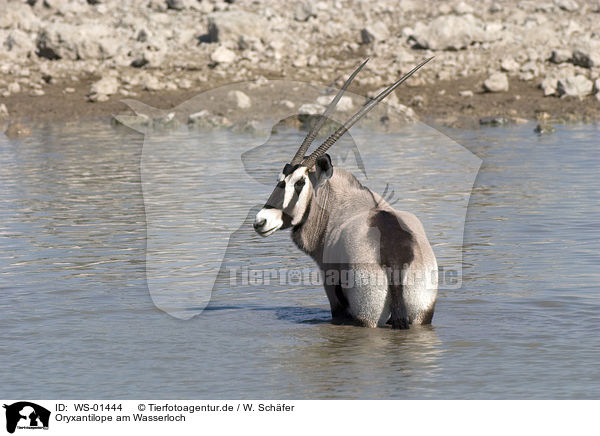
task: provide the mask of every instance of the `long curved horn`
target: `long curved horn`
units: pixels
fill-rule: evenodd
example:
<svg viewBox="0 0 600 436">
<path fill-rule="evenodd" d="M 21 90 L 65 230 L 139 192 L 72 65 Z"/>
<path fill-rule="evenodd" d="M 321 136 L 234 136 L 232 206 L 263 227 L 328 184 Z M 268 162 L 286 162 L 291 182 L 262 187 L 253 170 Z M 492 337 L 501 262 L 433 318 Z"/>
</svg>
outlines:
<svg viewBox="0 0 600 436">
<path fill-rule="evenodd" d="M 376 97 L 368 102 L 354 115 L 339 128 L 325 141 L 308 157 L 301 163 L 310 169 L 315 163 L 318 158 L 322 155 L 344 134 L 358 121 L 372 109 L 376 105 L 386 97 L 413 74 L 433 58 L 432 56 L 418 65 L 409 72 L 404 75 L 400 79 L 383 91 Z"/>
<path fill-rule="evenodd" d="M 362 69 L 368 61 L 368 57 L 352 74 L 346 81 L 343 86 L 311 129 L 299 148 L 292 160 L 291 165 L 299 164 L 304 158 L 304 154 L 311 144 L 324 124 L 327 120 L 327 116 L 331 113 L 348 87 L 355 77 Z"/>
</svg>

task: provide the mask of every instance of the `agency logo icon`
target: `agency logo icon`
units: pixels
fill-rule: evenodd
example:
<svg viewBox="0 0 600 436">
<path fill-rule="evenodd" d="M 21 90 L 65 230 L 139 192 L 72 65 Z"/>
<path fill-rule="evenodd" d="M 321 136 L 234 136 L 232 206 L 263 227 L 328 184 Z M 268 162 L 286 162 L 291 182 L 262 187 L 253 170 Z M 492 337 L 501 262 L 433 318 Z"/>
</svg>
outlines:
<svg viewBox="0 0 600 436">
<path fill-rule="evenodd" d="M 6 428 L 9 433 L 14 433 L 16 429 L 48 429 L 51 412 L 45 408 L 32 402 L 21 401 L 8 405 L 2 405 L 6 410 Z"/>
</svg>

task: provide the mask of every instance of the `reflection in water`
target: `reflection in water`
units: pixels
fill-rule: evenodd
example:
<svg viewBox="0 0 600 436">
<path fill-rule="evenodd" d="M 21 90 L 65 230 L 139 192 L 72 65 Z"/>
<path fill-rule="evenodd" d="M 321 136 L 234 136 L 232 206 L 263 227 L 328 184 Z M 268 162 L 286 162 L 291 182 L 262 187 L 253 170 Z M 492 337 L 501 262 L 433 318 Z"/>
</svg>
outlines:
<svg viewBox="0 0 600 436">
<path fill-rule="evenodd" d="M 433 327 L 429 326 L 419 326 L 407 331 L 398 332 L 389 328 L 377 329 L 363 329 L 350 326 L 334 326 L 330 324 L 320 324 L 315 331 L 313 340 L 307 341 L 301 337 L 296 338 L 300 345 L 291 350 L 282 350 L 288 363 L 285 367 L 290 379 L 295 380 L 293 389 L 300 387 L 306 397 L 330 398 L 334 399 L 347 398 L 364 398 L 368 397 L 394 399 L 429 397 L 435 392 L 431 384 L 439 370 L 439 359 L 442 353 L 441 343 Z"/>
</svg>

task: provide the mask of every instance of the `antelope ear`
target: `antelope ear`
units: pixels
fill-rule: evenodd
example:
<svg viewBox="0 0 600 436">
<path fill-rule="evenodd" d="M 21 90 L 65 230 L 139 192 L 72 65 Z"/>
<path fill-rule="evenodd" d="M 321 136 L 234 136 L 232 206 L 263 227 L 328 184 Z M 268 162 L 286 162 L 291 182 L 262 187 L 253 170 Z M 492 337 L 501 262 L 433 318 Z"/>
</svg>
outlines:
<svg viewBox="0 0 600 436">
<path fill-rule="evenodd" d="M 320 182 L 328 179 L 332 176 L 333 172 L 333 166 L 329 154 L 325 153 L 325 154 L 318 158 L 315 164 L 315 169 L 317 178 Z"/>
</svg>

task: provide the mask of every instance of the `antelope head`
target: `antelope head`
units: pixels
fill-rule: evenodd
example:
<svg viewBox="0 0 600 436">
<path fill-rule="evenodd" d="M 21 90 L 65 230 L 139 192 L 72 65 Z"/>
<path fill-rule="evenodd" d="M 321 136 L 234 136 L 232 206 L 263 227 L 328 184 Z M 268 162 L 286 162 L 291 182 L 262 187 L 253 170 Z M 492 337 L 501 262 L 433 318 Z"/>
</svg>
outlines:
<svg viewBox="0 0 600 436">
<path fill-rule="evenodd" d="M 278 176 L 275 188 L 262 209 L 257 214 L 253 225 L 256 232 L 265 238 L 278 230 L 300 225 L 305 220 L 316 192 L 333 175 L 333 167 L 327 150 L 360 119 L 414 73 L 433 58 L 428 58 L 363 106 L 363 107 L 326 139 L 322 144 L 309 155 L 304 155 L 334 109 L 347 88 L 355 77 L 365 65 L 368 59 L 363 62 L 352 74 L 310 130 L 291 161 L 285 164 L 284 168 Z"/>
</svg>

